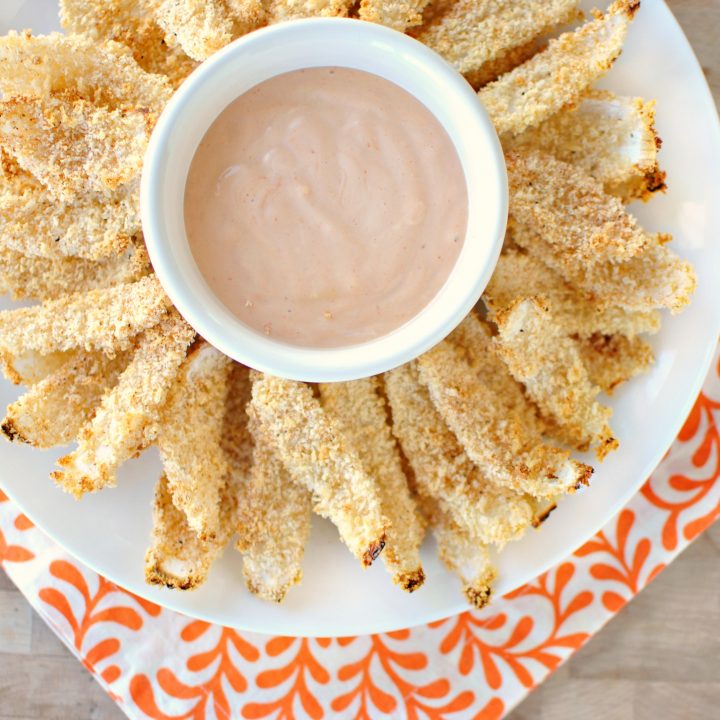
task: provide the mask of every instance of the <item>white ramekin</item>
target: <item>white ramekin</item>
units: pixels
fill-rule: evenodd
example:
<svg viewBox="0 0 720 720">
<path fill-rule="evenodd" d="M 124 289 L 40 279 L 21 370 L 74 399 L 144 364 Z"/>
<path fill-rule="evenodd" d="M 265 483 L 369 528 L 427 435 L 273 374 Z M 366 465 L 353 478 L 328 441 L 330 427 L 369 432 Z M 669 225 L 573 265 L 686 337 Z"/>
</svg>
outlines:
<svg viewBox="0 0 720 720">
<path fill-rule="evenodd" d="M 342 381 L 378 374 L 413 359 L 445 337 L 475 305 L 491 276 L 500 251 L 507 217 L 507 181 L 502 151 L 492 124 L 472 88 L 444 59 L 414 39 L 379 25 L 349 19 L 325 18 L 296 21 L 270 26 L 241 38 L 209 58 L 183 83 L 162 113 L 149 143 L 142 178 L 141 198 L 143 231 L 154 270 L 175 306 L 198 333 L 227 355 L 251 367 L 279 376 L 308 381 Z M 186 236 L 183 215 L 184 190 L 189 167 L 197 146 L 211 124 L 230 102 L 263 80 L 291 70 L 320 66 L 343 66 L 367 71 L 392 81 L 419 99 L 443 125 L 457 150 L 464 171 L 468 193 L 468 227 L 461 253 L 444 287 L 419 314 L 399 328 L 375 340 L 340 348 L 303 348 L 275 340 L 244 325 L 212 292 L 195 264 Z"/>
</svg>

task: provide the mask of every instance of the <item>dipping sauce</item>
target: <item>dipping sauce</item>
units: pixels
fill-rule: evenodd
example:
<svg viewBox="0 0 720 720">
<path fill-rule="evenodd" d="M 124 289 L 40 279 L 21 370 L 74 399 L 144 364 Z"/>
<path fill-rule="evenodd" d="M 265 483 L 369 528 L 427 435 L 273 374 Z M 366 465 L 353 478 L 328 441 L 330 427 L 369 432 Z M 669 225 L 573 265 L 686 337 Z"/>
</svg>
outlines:
<svg viewBox="0 0 720 720">
<path fill-rule="evenodd" d="M 351 345 L 385 335 L 417 315 L 436 295 L 449 276 L 464 243 L 468 212 L 467 187 L 458 155 L 446 131 L 425 106 L 400 87 L 378 76 L 356 69 L 323 67 L 293 71 L 262 82 L 230 104 L 207 131 L 192 161 L 185 190 L 184 213 L 189 245 L 200 270 L 215 295 L 245 324 L 273 338 L 300 346 L 331 347 Z"/>
</svg>

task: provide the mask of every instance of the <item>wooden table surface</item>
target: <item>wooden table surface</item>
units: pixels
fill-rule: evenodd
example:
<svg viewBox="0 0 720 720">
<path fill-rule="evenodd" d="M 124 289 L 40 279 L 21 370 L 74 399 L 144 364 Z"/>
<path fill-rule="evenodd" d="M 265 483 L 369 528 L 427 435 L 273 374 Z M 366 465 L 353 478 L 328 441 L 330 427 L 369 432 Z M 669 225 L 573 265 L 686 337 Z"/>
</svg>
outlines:
<svg viewBox="0 0 720 720">
<path fill-rule="evenodd" d="M 720 716 L 720 523 L 716 523 L 626 608 L 510 715 L 511 720 L 594 720 L 598 718 L 617 720 L 702 720 Z M 0 569 L 0 720 L 121 720 L 124 715 L 38 617 Z M 720 0 L 669 0 L 671 6 L 697 53 L 717 101 L 720 105 Z"/>
</svg>

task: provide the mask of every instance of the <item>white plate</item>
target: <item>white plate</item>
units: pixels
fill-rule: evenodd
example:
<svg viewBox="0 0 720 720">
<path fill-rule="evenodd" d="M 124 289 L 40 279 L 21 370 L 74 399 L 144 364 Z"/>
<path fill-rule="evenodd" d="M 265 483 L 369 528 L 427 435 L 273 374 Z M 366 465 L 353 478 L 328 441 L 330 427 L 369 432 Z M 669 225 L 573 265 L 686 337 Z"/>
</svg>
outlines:
<svg viewBox="0 0 720 720">
<path fill-rule="evenodd" d="M 615 411 L 613 424 L 622 446 L 599 467 L 588 490 L 565 500 L 539 533 L 533 532 L 501 553 L 497 591 L 506 594 L 566 557 L 622 508 L 660 460 L 677 433 L 698 392 L 709 365 L 720 325 L 720 128 L 714 105 L 699 65 L 672 14 L 660 0 L 646 0 L 633 25 L 623 55 L 604 84 L 618 92 L 658 99 L 657 126 L 665 143 L 660 156 L 671 186 L 668 194 L 634 210 L 648 229 L 673 232 L 676 249 L 696 265 L 700 282 L 692 306 L 679 317 L 666 317 L 661 334 L 652 339 L 658 361 L 650 373 L 622 388 L 610 402 Z M 26 447 L 1 443 L 2 487 L 36 524 L 81 561 L 113 581 L 150 600 L 192 616 L 251 631 L 276 634 L 322 636 L 355 635 L 413 626 L 465 610 L 457 579 L 442 568 L 429 541 L 423 555 L 428 579 L 425 586 L 410 597 L 393 587 L 380 562 L 366 573 L 341 545 L 331 524 L 316 521 L 305 559 L 303 584 L 292 590 L 282 607 L 255 600 L 243 587 L 239 555 L 229 550 L 213 570 L 208 582 L 200 590 L 185 594 L 146 586 L 143 579 L 143 559 L 151 524 L 150 504 L 160 465 L 153 451 L 122 468 L 118 488 L 76 501 L 53 486 L 48 477 L 58 453 L 43 453 Z M 36 32 L 57 28 L 57 0 L 5 0 L 0 7 L 0 29 L 32 27 Z M 16 397 L 18 390 L 4 381 L 0 386 L 0 402 L 6 404 Z"/>
</svg>

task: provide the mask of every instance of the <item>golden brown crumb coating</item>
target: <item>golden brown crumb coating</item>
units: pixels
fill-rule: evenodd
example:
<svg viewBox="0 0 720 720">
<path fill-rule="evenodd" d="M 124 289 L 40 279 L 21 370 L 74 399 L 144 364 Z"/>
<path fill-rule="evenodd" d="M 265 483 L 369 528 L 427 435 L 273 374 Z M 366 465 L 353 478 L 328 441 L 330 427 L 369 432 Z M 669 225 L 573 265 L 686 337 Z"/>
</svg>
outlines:
<svg viewBox="0 0 720 720">
<path fill-rule="evenodd" d="M 377 484 L 382 504 L 382 511 L 389 521 L 386 544 L 382 557 L 385 566 L 393 575 L 393 581 L 407 591 L 413 591 L 423 585 L 424 577 L 419 552 L 424 536 L 424 524 L 411 495 L 402 465 L 401 457 L 389 426 L 384 398 L 380 395 L 382 384 L 379 376 L 348 382 L 327 383 L 319 385 L 322 407 L 339 425 L 345 437 L 359 455 L 364 467 Z"/>
<path fill-rule="evenodd" d="M 417 33 L 416 38 L 445 58 L 476 87 L 494 79 L 500 74 L 513 68 L 507 59 L 514 50 L 526 47 L 542 35 L 557 26 L 573 19 L 577 13 L 578 0 L 517 0 L 510 2 L 503 0 L 459 0 L 435 21 L 424 27 Z M 519 57 L 525 59 L 523 50 Z"/>
<path fill-rule="evenodd" d="M 109 353 L 130 347 L 134 336 L 158 323 L 170 306 L 170 301 L 154 274 L 134 282 L 113 287 L 65 295 L 35 306 L 0 312 L 0 352 L 12 358 L 30 351 L 46 354 L 78 348 L 89 350 L 103 350 Z"/>
<path fill-rule="evenodd" d="M 97 106 L 113 110 L 136 111 L 142 109 L 157 113 L 162 110 L 172 94 L 171 87 L 166 77 L 147 73 L 138 65 L 129 48 L 116 42 L 99 43 L 91 37 L 79 34 L 64 35 L 57 33 L 34 37 L 29 31 L 18 33 L 12 31 L 0 38 L 0 64 L 3 68 L 0 78 L 0 90 L 5 98 L 16 96 L 21 97 L 47 98 L 52 93 L 72 92 Z"/>
<path fill-rule="evenodd" d="M 221 440 L 231 360 L 207 343 L 199 342 L 193 347 L 180 368 L 169 390 L 166 402 L 160 413 L 157 442 L 174 505 L 184 512 L 190 528 L 202 539 L 210 539 L 217 534 L 220 515 L 219 500 L 222 487 L 229 470 L 226 457 L 221 445 Z"/>
<path fill-rule="evenodd" d="M 621 97 L 607 91 L 590 90 L 575 104 L 562 109 L 539 126 L 527 130 L 513 141 L 512 147 L 522 147 L 539 150 L 553 155 L 558 159 L 578 166 L 604 185 L 605 191 L 621 198 L 624 203 L 639 199 L 647 200 L 654 193 L 665 189 L 664 174 L 658 167 L 658 153 L 661 143 L 655 128 L 655 104 L 636 97 Z"/>
<path fill-rule="evenodd" d="M 405 365 L 385 374 L 385 384 L 392 411 L 392 430 L 401 446 L 412 470 L 415 490 L 422 497 L 431 499 L 478 543 L 502 545 L 521 536 L 531 523 L 532 507 L 527 498 L 511 490 L 490 484 L 468 457 L 431 402 L 427 389 L 419 383 L 416 372 L 411 365 Z"/>
<path fill-rule="evenodd" d="M 156 22 L 155 13 L 162 0 L 60 0 L 60 18 L 63 28 L 72 33 L 82 33 L 98 41 L 115 41 L 129 47 L 135 60 L 142 69 L 149 73 L 155 73 L 167 76 L 173 87 L 177 87 L 197 65 L 178 47 L 171 48 L 165 41 L 165 33 Z"/>
<path fill-rule="evenodd" d="M 140 239 L 139 178 L 118 188 L 109 197 L 105 194 L 85 192 L 65 202 L 52 198 L 40 181 L 17 165 L 16 161 L 0 148 L 0 244 L 3 248 L 30 256 L 37 256 L 55 259 L 65 256 L 99 260 L 127 252 L 135 238 Z"/>
<path fill-rule="evenodd" d="M 427 516 L 437 542 L 439 557 L 449 569 L 459 576 L 463 584 L 462 591 L 469 604 L 477 609 L 481 609 L 489 603 L 492 595 L 492 584 L 497 576 L 497 572 L 490 559 L 487 547 L 478 543 L 461 528 L 433 500 L 424 500 L 423 509 Z"/>
<path fill-rule="evenodd" d="M 546 241 L 537 229 L 513 222 L 512 233 L 513 241 L 552 268 L 569 284 L 582 292 L 599 305 L 620 307 L 632 312 L 643 313 L 667 307 L 674 315 L 679 312 L 689 303 L 697 283 L 696 274 L 689 262 L 683 260 L 666 246 L 670 238 L 666 235 L 654 235 L 651 243 L 638 255 L 622 262 L 586 262 L 570 248 L 554 245 Z"/>
<path fill-rule="evenodd" d="M 618 445 L 609 426 L 609 421 L 612 411 L 596 402 L 600 388 L 591 382 L 575 341 L 566 335 L 561 325 L 557 324 L 548 308 L 536 299 L 520 297 L 495 316 L 499 332 L 496 340 L 502 356 L 514 377 L 522 383 L 543 414 L 558 425 L 560 437 L 574 448 L 586 452 L 592 445 L 601 459 Z"/>
<path fill-rule="evenodd" d="M 639 5 L 638 0 L 615 0 L 604 15 L 600 15 L 576 29 L 551 40 L 546 49 L 538 53 L 529 60 L 482 89 L 479 95 L 499 134 L 513 136 L 541 123 L 563 107 L 576 101 L 594 81 L 608 71 L 620 53 L 629 24 Z"/>
<path fill-rule="evenodd" d="M 422 12 L 430 0 L 360 0 L 359 19 L 384 25 L 398 31 L 402 32 L 411 27 L 419 25 L 422 20 Z"/>
<path fill-rule="evenodd" d="M 616 262 L 636 256 L 652 242 L 652 236 L 641 228 L 637 220 L 627 212 L 619 198 L 605 194 L 602 184 L 581 168 L 559 160 L 550 155 L 533 150 L 523 149 L 506 153 L 510 201 L 509 214 L 518 224 L 540 228 L 545 241 L 567 252 L 572 252 L 581 262 L 594 263 L 602 261 Z"/>
<path fill-rule="evenodd" d="M 101 403 L 94 417 L 81 429 L 76 450 L 58 460 L 58 464 L 62 469 L 53 473 L 52 477 L 60 487 L 78 497 L 115 484 L 117 468 L 125 461 L 146 448 L 157 436 L 160 410 L 187 350 L 194 337 L 194 332 L 175 311 L 171 310 L 158 324 L 143 333 L 128 365 L 119 378 L 118 384 L 103 396 Z"/>
<path fill-rule="evenodd" d="M 107 357 L 103 352 L 81 352 L 70 358 L 57 370 L 33 385 L 31 389 L 8 407 L 1 426 L 3 434 L 12 441 L 24 442 L 40 448 L 48 448 L 69 443 L 75 439 L 82 426 L 92 418 L 105 392 L 114 385 L 128 363 L 128 353 L 120 353 L 113 357 Z"/>
<path fill-rule="evenodd" d="M 243 572 L 248 590 L 261 598 L 275 602 L 281 602 L 291 587 L 302 580 L 302 561 L 311 526 L 312 495 L 306 487 L 294 482 L 278 457 L 274 446 L 262 430 L 251 407 L 249 427 L 254 439 L 253 463 L 240 517 L 240 539 L 237 547 L 243 554 Z"/>
<path fill-rule="evenodd" d="M 654 361 L 654 354 L 651 346 L 641 337 L 629 337 L 622 335 L 607 335 L 598 334 L 578 341 L 579 352 L 591 382 L 599 386 L 605 393 L 610 394 L 621 384 L 640 374 L 648 371 Z"/>
<path fill-rule="evenodd" d="M 185 514 L 173 504 L 172 494 L 166 476 L 162 475 L 156 486 L 153 508 L 153 526 L 150 545 L 145 558 L 145 582 L 180 590 L 192 590 L 204 583 L 212 565 L 234 534 L 236 518 L 235 490 L 231 482 L 226 483 L 221 492 L 221 506 L 219 528 L 214 538 L 203 540 L 189 527 Z"/>
<path fill-rule="evenodd" d="M 266 12 L 266 19 L 269 24 L 296 19 L 314 17 L 342 17 L 347 16 L 350 8 L 353 4 L 352 0 L 264 0 L 264 5 Z"/>
<path fill-rule="evenodd" d="M 341 538 L 363 565 L 368 566 L 376 559 L 384 547 L 387 521 L 383 514 L 380 494 L 376 483 L 365 470 L 357 454 L 346 441 L 337 423 L 325 413 L 309 387 L 303 383 L 283 379 L 268 375 L 255 374 L 253 382 L 252 403 L 261 429 L 275 445 L 278 454 L 294 481 L 300 483 L 312 492 L 315 512 L 330 519 L 338 528 Z"/>
<path fill-rule="evenodd" d="M 569 453 L 546 444 L 514 413 L 508 412 L 493 390 L 481 380 L 450 342 L 444 340 L 417 360 L 420 381 L 428 388 L 431 399 L 445 421 L 461 442 L 467 454 L 490 482 L 538 497 L 550 497 L 575 490 L 588 482 L 592 469 L 570 458 Z"/>
<path fill-rule="evenodd" d="M 188 56 L 198 61 L 203 61 L 238 37 L 259 26 L 264 18 L 263 4 L 261 0 L 161 0 L 154 9 L 155 20 L 165 32 L 165 39 L 172 48 L 179 45 Z"/>
<path fill-rule="evenodd" d="M 562 326 L 567 334 L 586 338 L 598 333 L 605 335 L 622 335 L 630 337 L 640 333 L 656 333 L 660 328 L 660 314 L 657 310 L 639 311 L 630 311 L 620 307 L 598 303 L 569 285 L 563 278 L 535 256 L 513 250 L 503 252 L 499 259 L 492 277 L 483 295 L 484 301 L 492 311 L 496 312 L 506 307 L 519 296 L 541 296 L 550 308 L 555 322 Z"/>
<path fill-rule="evenodd" d="M 145 245 L 133 245 L 122 255 L 110 257 L 97 262 L 84 259 L 64 256 L 46 257 L 28 255 L 0 246 L 0 292 L 9 292 L 14 299 L 43 301 L 57 298 L 66 293 L 69 287 L 76 292 L 81 292 L 135 282 L 150 272 L 150 267 Z"/>
</svg>

